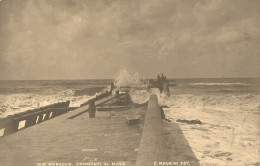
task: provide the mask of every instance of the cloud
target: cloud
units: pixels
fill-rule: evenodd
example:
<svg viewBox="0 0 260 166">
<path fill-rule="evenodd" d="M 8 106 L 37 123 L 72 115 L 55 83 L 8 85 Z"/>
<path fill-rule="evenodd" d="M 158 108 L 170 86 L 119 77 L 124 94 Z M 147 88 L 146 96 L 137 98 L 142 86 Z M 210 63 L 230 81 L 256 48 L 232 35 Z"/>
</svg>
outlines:
<svg viewBox="0 0 260 166">
<path fill-rule="evenodd" d="M 238 67 L 246 60 L 248 65 L 255 66 L 259 52 L 257 48 L 260 40 L 259 29 L 260 24 L 258 20 L 260 8 L 257 1 L 246 1 L 240 0 L 232 1 L 218 0 L 214 1 L 198 0 L 189 1 L 169 0 L 156 1 L 134 0 L 128 1 L 106 0 L 95 1 L 89 0 L 66 0 L 62 1 L 56 0 L 25 0 L 23 1 L 2 1 L 0 5 L 0 17 L 1 21 L 0 30 L 0 39 L 1 76 L 5 79 L 31 79 L 88 78 L 96 78 L 113 77 L 120 68 L 125 68 L 139 72 L 145 76 L 149 77 L 156 73 L 163 71 L 172 77 L 196 77 L 199 71 L 201 77 L 224 77 L 240 76 L 255 76 L 259 73 L 253 68 Z M 225 66 L 233 66 L 223 73 L 223 64 L 225 57 L 229 57 L 225 62 Z"/>
</svg>

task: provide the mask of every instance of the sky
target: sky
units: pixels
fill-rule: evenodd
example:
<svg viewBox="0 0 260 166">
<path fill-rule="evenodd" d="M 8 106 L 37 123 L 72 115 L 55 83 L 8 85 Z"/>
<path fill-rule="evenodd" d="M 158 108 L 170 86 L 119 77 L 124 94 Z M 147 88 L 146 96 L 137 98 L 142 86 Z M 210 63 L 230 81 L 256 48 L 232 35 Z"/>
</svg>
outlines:
<svg viewBox="0 0 260 166">
<path fill-rule="evenodd" d="M 92 79 L 115 78 L 121 69 L 138 74 L 145 78 L 155 78 L 157 74 L 162 72 L 169 78 L 185 78 L 260 77 L 260 0 L 254 0 L 122 0 L 0 0 L 0 79 L 12 79 L 16 80 L 25 79 Z"/>
</svg>

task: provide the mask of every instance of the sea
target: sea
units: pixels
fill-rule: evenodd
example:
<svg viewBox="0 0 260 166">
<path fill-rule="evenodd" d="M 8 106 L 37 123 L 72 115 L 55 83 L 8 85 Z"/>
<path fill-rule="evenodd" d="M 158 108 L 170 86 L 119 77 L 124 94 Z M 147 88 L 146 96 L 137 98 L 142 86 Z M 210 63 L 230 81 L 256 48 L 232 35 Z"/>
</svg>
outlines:
<svg viewBox="0 0 260 166">
<path fill-rule="evenodd" d="M 50 104 L 70 100 L 70 107 L 76 107 L 100 93 L 110 89 L 111 82 L 115 81 L 117 87 L 124 86 L 128 86 L 132 87 L 129 93 L 133 102 L 138 103 L 143 103 L 149 100 L 149 96 L 153 93 L 157 94 L 160 105 L 165 105 L 164 111 L 169 123 L 178 123 L 195 155 L 199 161 L 201 165 L 259 165 L 260 151 L 260 88 L 260 78 L 196 78 L 192 79 L 168 78 L 171 96 L 160 94 L 157 88 L 147 91 L 146 79 L 140 79 L 138 75 L 127 75 L 123 74 L 115 80 L 109 79 L 64 80 L 0 80 L 0 116 L 1 118 L 21 112 Z M 178 122 L 177 119 L 186 120 L 200 120 L 203 124 L 189 124 Z"/>
</svg>

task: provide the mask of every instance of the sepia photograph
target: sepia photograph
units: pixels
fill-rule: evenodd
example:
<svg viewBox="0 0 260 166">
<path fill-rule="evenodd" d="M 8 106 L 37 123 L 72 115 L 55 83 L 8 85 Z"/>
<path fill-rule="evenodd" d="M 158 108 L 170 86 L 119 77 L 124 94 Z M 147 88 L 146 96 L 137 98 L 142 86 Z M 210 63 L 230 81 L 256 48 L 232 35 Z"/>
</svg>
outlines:
<svg viewBox="0 0 260 166">
<path fill-rule="evenodd" d="M 0 0 L 0 166 L 260 166 L 260 0 L 254 0 Z"/>
</svg>

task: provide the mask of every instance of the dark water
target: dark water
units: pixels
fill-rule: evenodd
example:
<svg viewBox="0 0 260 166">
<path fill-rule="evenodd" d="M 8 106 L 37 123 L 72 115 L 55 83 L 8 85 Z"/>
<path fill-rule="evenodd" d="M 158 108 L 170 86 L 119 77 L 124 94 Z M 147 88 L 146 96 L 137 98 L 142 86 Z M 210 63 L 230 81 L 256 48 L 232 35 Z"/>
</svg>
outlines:
<svg viewBox="0 0 260 166">
<path fill-rule="evenodd" d="M 57 92 L 71 90 L 75 91 L 75 95 L 92 95 L 100 91 L 109 86 L 112 80 L 103 79 L 101 80 L 16 80 L 18 81 L 13 80 L 9 81 L 5 80 L 1 80 L 0 83 L 0 94 L 32 94 L 30 93 L 37 94 L 51 94 Z M 87 94 L 89 90 L 91 94 Z"/>
<path fill-rule="evenodd" d="M 260 78 L 207 78 L 201 79 L 169 79 L 170 84 L 177 84 L 177 86 L 171 86 L 171 90 L 172 89 L 174 94 L 244 94 L 248 93 L 253 94 L 260 94 Z"/>
<path fill-rule="evenodd" d="M 70 106 L 78 106 L 94 96 L 99 93 L 108 89 L 112 80 L 106 80 L 101 80 L 32 80 L 4 81 L 0 81 L 0 117 L 2 117 L 24 111 L 42 106 L 48 105 L 57 102 L 61 102 L 65 101 L 70 100 Z"/>
</svg>

